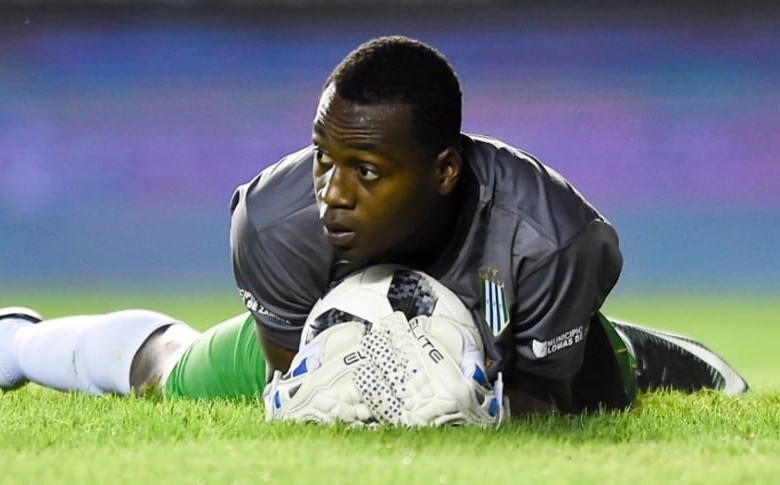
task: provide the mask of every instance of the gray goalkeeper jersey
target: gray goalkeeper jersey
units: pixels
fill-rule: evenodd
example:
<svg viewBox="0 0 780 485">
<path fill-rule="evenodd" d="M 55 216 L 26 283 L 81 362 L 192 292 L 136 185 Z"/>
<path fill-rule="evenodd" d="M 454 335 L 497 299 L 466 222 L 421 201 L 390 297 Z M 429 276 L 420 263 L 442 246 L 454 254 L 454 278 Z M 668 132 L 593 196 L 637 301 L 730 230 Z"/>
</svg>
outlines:
<svg viewBox="0 0 780 485">
<path fill-rule="evenodd" d="M 526 153 L 497 140 L 482 136 L 462 135 L 462 151 L 467 199 L 456 235 L 433 267 L 421 268 L 458 294 L 477 319 L 489 359 L 530 373 L 549 378 L 571 378 L 581 366 L 589 323 L 618 279 L 622 264 L 617 236 L 612 226 L 561 176 Z M 236 190 L 232 202 L 231 248 L 234 272 L 241 296 L 257 322 L 259 331 L 271 341 L 291 349 L 297 348 L 302 327 L 311 307 L 328 289 L 358 267 L 337 260 L 321 229 L 312 184 L 313 147 L 307 147 L 282 159 Z"/>
</svg>

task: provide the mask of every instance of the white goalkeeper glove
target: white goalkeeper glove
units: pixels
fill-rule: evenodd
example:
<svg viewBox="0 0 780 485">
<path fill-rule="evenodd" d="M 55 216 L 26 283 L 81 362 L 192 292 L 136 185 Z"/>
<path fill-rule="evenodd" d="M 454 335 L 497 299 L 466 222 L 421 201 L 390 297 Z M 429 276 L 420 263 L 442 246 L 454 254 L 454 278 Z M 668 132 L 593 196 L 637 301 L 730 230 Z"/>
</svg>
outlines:
<svg viewBox="0 0 780 485">
<path fill-rule="evenodd" d="M 328 423 L 339 421 L 350 423 L 365 423 L 373 421 L 373 416 L 354 386 L 353 371 L 360 358 L 357 352 L 361 337 L 366 333 L 366 325 L 358 322 L 346 322 L 331 327 L 319 334 L 301 349 L 294 358 L 287 374 L 276 371 L 271 382 L 264 388 L 263 397 L 267 421 L 276 420 L 287 420 L 307 422 Z"/>
<path fill-rule="evenodd" d="M 498 426 L 504 417 L 501 378 L 491 387 L 484 370 L 484 354 L 471 331 L 459 323 L 444 317 L 416 317 L 409 322 L 400 311 L 379 320 L 361 340 L 358 352 L 362 358 L 355 370 L 355 383 L 360 395 L 377 421 L 410 427 L 435 426 L 446 424 L 475 424 L 483 426 Z"/>
<path fill-rule="evenodd" d="M 475 329 L 442 317 L 418 317 L 409 322 L 402 313 L 398 312 L 381 319 L 366 333 L 366 324 L 355 322 L 340 323 L 325 330 L 300 349 L 286 374 L 277 371 L 263 393 L 267 420 L 286 420 L 323 423 L 343 422 L 352 424 L 383 423 L 413 427 L 458 424 L 498 425 L 503 419 L 502 386 L 500 379 L 491 387 L 485 376 L 483 352 Z"/>
</svg>

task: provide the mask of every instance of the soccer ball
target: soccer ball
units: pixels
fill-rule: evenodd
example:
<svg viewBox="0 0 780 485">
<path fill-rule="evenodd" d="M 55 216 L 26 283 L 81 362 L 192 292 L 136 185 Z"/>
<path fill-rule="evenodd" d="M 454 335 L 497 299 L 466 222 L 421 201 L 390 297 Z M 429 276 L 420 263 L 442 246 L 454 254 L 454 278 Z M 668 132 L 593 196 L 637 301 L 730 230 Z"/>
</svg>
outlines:
<svg viewBox="0 0 780 485">
<path fill-rule="evenodd" d="M 502 386 L 500 376 L 493 385 L 488 379 L 485 367 L 484 346 L 472 315 L 457 295 L 426 273 L 392 265 L 379 265 L 367 268 L 344 279 L 314 305 L 304 325 L 300 347 L 285 375 L 276 369 L 273 379 L 264 389 L 263 398 L 268 420 L 363 423 L 387 423 L 395 425 L 414 426 L 472 423 L 483 425 L 497 425 L 502 418 Z"/>
<path fill-rule="evenodd" d="M 305 323 L 300 344 L 301 348 L 323 331 L 337 324 L 357 320 L 370 328 L 371 324 L 396 311 L 402 311 L 408 320 L 418 316 L 441 316 L 458 323 L 476 337 L 477 342 L 481 344 L 472 315 L 457 295 L 434 278 L 423 272 L 393 265 L 375 265 L 367 268 L 346 278 L 315 303 Z"/>
</svg>

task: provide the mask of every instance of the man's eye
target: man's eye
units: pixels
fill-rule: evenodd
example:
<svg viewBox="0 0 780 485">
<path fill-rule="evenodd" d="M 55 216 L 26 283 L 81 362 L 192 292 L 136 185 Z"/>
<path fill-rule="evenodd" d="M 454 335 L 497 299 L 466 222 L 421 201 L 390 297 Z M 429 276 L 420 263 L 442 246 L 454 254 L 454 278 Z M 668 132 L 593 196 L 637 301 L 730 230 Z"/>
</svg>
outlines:
<svg viewBox="0 0 780 485">
<path fill-rule="evenodd" d="M 378 174 L 374 168 L 366 166 L 359 166 L 357 170 L 360 176 L 365 180 L 369 181 L 373 181 L 378 178 Z"/>
<path fill-rule="evenodd" d="M 320 165 L 332 165 L 332 162 L 330 160 L 322 150 L 318 149 L 316 150 L 315 151 L 314 158 L 316 163 Z"/>
</svg>

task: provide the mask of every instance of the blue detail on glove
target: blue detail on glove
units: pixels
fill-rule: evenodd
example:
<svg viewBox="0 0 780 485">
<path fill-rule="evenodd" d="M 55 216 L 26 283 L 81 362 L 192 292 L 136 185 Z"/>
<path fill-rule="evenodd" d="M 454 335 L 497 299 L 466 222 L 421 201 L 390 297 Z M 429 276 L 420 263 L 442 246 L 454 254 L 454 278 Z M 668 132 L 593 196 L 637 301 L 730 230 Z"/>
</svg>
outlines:
<svg viewBox="0 0 780 485">
<path fill-rule="evenodd" d="M 292 377 L 296 377 L 305 373 L 308 372 L 307 363 L 307 359 L 303 359 L 299 365 L 292 371 Z"/>
<path fill-rule="evenodd" d="M 488 388 L 490 387 L 486 376 L 484 372 L 479 365 L 477 365 L 473 374 L 472 377 L 475 381 L 484 387 Z"/>
</svg>

